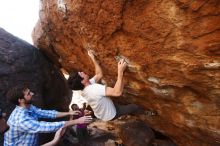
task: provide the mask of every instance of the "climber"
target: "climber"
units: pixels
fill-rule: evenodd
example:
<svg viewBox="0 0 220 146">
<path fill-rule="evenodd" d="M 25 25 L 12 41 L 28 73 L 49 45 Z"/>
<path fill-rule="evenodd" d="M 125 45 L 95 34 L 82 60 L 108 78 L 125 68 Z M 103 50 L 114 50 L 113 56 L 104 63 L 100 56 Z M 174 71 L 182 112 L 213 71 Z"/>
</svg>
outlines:
<svg viewBox="0 0 220 146">
<path fill-rule="evenodd" d="M 89 49 L 88 54 L 93 63 L 95 67 L 95 74 L 90 80 L 89 77 L 86 73 L 82 72 L 72 72 L 69 77 L 68 79 L 68 83 L 69 87 L 73 90 L 82 90 L 83 99 L 84 98 L 85 98 L 87 102 L 91 107 L 93 111 L 95 116 L 99 119 L 106 121 L 112 120 L 122 115 L 134 113 L 138 111 L 139 107 L 138 106 L 134 104 L 122 105 L 114 104 L 110 98 L 108 97 L 117 97 L 122 95 L 123 89 L 123 75 L 126 68 L 127 64 L 124 59 L 121 59 L 118 63 L 118 73 L 117 80 L 114 86 L 115 87 L 111 87 L 107 86 L 97 83 L 97 82 L 101 80 L 103 76 L 103 73 L 101 68 L 97 60 L 96 59 L 94 51 L 90 50 Z"/>
</svg>

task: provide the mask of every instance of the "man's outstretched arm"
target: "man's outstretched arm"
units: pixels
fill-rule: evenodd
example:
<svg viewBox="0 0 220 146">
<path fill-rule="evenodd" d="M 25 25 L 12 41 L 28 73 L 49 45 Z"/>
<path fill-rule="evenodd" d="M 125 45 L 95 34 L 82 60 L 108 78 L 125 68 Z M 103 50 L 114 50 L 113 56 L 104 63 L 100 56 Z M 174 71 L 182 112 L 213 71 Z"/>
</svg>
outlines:
<svg viewBox="0 0 220 146">
<path fill-rule="evenodd" d="M 80 113 L 80 111 L 70 111 L 68 112 L 57 112 L 56 117 L 57 118 L 68 116 L 77 115 L 81 114 Z"/>
<path fill-rule="evenodd" d="M 53 146 L 57 145 L 59 141 L 64 134 L 66 130 L 66 127 L 71 126 L 77 124 L 90 123 L 92 121 L 92 117 L 90 116 L 86 116 L 82 117 L 78 119 L 67 121 L 65 122 L 64 126 L 59 129 L 56 133 L 53 140 L 49 142 L 42 145 L 43 146 Z"/>
<path fill-rule="evenodd" d="M 121 96 L 123 92 L 124 85 L 123 84 L 123 75 L 124 71 L 126 68 L 127 64 L 124 59 L 121 59 L 118 64 L 118 75 L 117 80 L 114 87 L 113 88 L 111 87 L 106 87 L 106 96 Z"/>
<path fill-rule="evenodd" d="M 89 49 L 88 54 L 92 61 L 95 67 L 95 76 L 93 77 L 97 83 L 103 76 L 103 73 L 101 68 L 95 57 L 94 53 L 91 49 L 90 51 Z"/>
<path fill-rule="evenodd" d="M 78 124 L 82 124 L 86 123 L 87 124 L 92 122 L 92 117 L 90 116 L 82 116 L 84 117 L 80 117 L 80 118 L 68 121 L 65 122 L 64 127 L 72 126 L 73 125 Z"/>
</svg>

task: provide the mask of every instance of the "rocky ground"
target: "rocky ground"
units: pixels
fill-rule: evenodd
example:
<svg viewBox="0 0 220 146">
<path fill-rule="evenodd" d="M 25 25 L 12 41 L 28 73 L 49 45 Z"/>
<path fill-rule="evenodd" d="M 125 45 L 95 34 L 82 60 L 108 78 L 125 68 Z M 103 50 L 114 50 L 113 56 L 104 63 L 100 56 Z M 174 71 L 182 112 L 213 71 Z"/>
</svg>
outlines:
<svg viewBox="0 0 220 146">
<path fill-rule="evenodd" d="M 88 125 L 89 137 L 85 146 L 175 146 L 175 144 L 165 136 L 162 136 L 164 135 L 158 133 L 149 127 L 143 122 L 139 120 L 137 120 L 137 116 L 133 116 L 127 115 L 129 116 L 123 116 L 113 121 L 105 122 L 102 121 L 97 119 L 92 123 Z M 61 146 L 81 146 L 81 145 L 76 137 L 76 135 L 74 131 L 74 128 L 69 128 L 66 132 L 63 138 L 60 143 Z"/>
</svg>

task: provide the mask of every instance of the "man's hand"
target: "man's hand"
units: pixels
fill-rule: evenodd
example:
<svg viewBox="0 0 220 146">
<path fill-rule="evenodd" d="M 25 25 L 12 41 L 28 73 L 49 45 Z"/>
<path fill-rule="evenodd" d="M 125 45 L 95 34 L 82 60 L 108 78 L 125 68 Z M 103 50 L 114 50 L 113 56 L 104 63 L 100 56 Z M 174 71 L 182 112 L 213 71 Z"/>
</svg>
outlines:
<svg viewBox="0 0 220 146">
<path fill-rule="evenodd" d="M 76 119 L 77 124 L 91 123 L 92 121 L 92 117 L 90 116 L 83 116 L 83 117 Z"/>
<path fill-rule="evenodd" d="M 89 56 L 92 60 L 95 59 L 95 52 L 93 50 L 89 50 L 88 53 Z"/>
<path fill-rule="evenodd" d="M 118 73 L 123 73 L 127 66 L 127 62 L 123 59 L 121 59 L 118 63 Z"/>
</svg>

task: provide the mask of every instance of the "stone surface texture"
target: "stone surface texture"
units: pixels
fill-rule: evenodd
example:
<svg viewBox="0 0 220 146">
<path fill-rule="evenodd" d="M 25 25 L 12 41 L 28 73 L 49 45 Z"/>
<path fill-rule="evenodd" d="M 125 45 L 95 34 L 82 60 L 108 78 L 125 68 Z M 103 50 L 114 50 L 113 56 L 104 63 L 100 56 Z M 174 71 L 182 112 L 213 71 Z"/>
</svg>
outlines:
<svg viewBox="0 0 220 146">
<path fill-rule="evenodd" d="M 44 108 L 52 109 L 67 110 L 66 106 L 69 104 L 69 91 L 67 87 L 66 82 L 62 74 L 59 69 L 52 64 L 37 48 L 18 38 L 8 33 L 4 30 L 0 28 L 0 101 L 1 99 L 0 105 L 1 109 L 9 115 L 14 106 L 7 102 L 6 95 L 7 91 L 11 88 L 19 84 L 27 85 L 34 94 L 33 99 L 33 103 L 38 106 Z"/>
<path fill-rule="evenodd" d="M 83 70 L 91 75 L 94 73 L 93 66 L 87 55 L 87 50 L 92 48 L 95 52 L 104 72 L 104 79 L 110 86 L 114 84 L 117 74 L 117 60 L 124 57 L 128 63 L 128 68 L 125 74 L 125 88 L 123 97 L 113 99 L 118 102 L 131 103 L 135 103 L 146 109 L 154 110 L 158 112 L 158 116 L 147 117 L 141 117 L 148 125 L 171 139 L 179 146 L 206 146 L 213 145 L 220 145 L 220 0 L 116 0 L 112 1 L 108 0 L 41 0 L 40 9 L 40 18 L 32 34 L 35 45 L 43 50 L 47 55 L 58 67 L 63 68 L 68 72 L 75 70 Z"/>
<path fill-rule="evenodd" d="M 33 100 L 33 104 L 44 109 L 53 109 L 61 111 L 67 111 L 70 100 L 71 92 L 68 88 L 65 79 L 63 75 L 57 67 L 53 65 L 53 64 L 40 50 L 28 43 L 20 39 L 5 31 L 4 29 L 0 28 L 0 107 L 3 111 L 7 113 L 7 118 L 15 106 L 11 104 L 7 101 L 6 94 L 9 89 L 19 84 L 24 84 L 28 86 L 34 93 Z M 3 136 L 1 133 L 0 138 L 0 145 L 3 145 Z"/>
<path fill-rule="evenodd" d="M 153 132 L 144 122 L 134 121 L 129 121 L 120 127 L 119 134 L 122 140 L 126 146 L 147 146 L 151 144 L 151 143 L 155 138 L 155 136 Z"/>
</svg>

